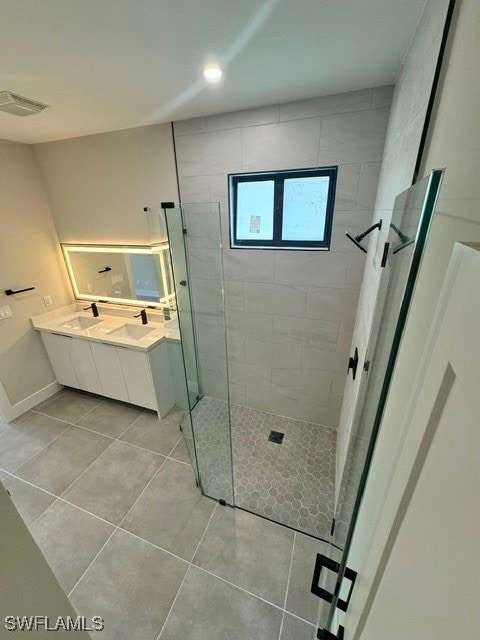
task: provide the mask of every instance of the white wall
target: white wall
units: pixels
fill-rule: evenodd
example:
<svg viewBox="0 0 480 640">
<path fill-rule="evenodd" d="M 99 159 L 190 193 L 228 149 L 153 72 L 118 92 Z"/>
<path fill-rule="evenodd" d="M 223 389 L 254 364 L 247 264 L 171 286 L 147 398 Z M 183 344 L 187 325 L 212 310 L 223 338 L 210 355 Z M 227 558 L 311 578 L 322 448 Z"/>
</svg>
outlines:
<svg viewBox="0 0 480 640">
<path fill-rule="evenodd" d="M 143 210 L 144 206 L 157 206 L 162 201 L 178 201 L 171 124 L 160 124 L 34 145 L 34 151 L 44 183 L 57 232 L 61 242 L 87 242 L 149 244 L 148 230 Z"/>
<path fill-rule="evenodd" d="M 480 85 L 477 71 L 480 66 L 480 6 L 477 0 L 459 0 L 453 25 L 423 163 L 422 176 L 437 167 L 446 167 L 446 174 L 402 343 L 358 521 L 348 565 L 360 572 L 362 580 L 357 581 L 351 604 L 351 612 L 346 620 L 349 637 L 377 640 L 374 630 L 375 618 L 369 619 L 370 632 L 362 635 L 361 631 L 369 614 L 374 592 L 370 592 L 373 583 L 377 584 L 384 568 L 379 562 L 383 546 L 376 543 L 384 502 L 390 485 L 392 472 L 404 438 L 402 420 L 427 337 L 453 245 L 457 241 L 480 242 L 480 134 L 479 123 Z M 348 622 L 355 618 L 362 621 L 355 636 Z M 456 550 L 453 539 L 452 553 Z M 420 66 L 420 56 L 415 63 Z M 432 531 L 432 545 L 435 539 Z"/>
<path fill-rule="evenodd" d="M 392 92 L 392 86 L 372 89 L 177 122 L 175 130 L 182 202 L 220 202 L 222 215 L 230 387 L 231 401 L 277 414 L 337 427 L 357 301 L 364 265 L 363 254 L 344 236 L 347 230 L 358 233 L 364 230 L 371 222 Z M 335 165 L 339 167 L 333 226 L 333 240 L 330 252 L 317 252 L 229 249 L 228 234 L 227 173 Z M 193 277 L 198 285 L 216 271 L 210 250 L 200 248 L 190 252 Z M 212 390 L 224 373 L 220 357 L 216 368 L 210 357 L 211 370 L 204 377 Z"/>
<path fill-rule="evenodd" d="M 31 147 L 27 145 L 0 140 L 0 306 L 9 305 L 14 317 L 0 321 L 0 382 L 13 406 L 56 381 L 38 334 L 32 328 L 29 318 L 47 311 L 42 296 L 51 295 L 54 305 L 49 310 L 69 304 L 72 300 L 58 241 L 41 179 L 37 169 Z M 3 290 L 10 288 L 14 289 L 35 285 L 35 291 L 8 297 Z"/>
<path fill-rule="evenodd" d="M 411 186 L 423 127 L 445 21 L 448 0 L 429 0 L 399 74 L 393 97 L 375 206 L 374 221 L 383 220 L 382 231 L 373 233 L 369 244 L 369 248 L 356 316 L 352 345 L 358 347 L 360 363 L 364 362 L 381 274 L 381 253 L 389 231 L 389 224 L 396 196 Z M 337 493 L 340 487 L 342 474 L 353 424 L 359 387 L 363 376 L 358 376 L 354 382 L 350 375 L 346 384 L 340 419 L 337 446 Z"/>
</svg>

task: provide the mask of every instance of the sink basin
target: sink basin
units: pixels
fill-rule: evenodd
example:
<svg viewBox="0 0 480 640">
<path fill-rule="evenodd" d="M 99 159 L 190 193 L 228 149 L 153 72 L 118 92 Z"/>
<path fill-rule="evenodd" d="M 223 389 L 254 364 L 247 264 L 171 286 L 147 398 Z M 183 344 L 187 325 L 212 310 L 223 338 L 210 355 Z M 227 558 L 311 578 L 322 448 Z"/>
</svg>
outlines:
<svg viewBox="0 0 480 640">
<path fill-rule="evenodd" d="M 136 340 L 140 340 L 142 339 L 154 330 L 154 328 L 142 325 L 130 324 L 125 324 L 120 327 L 109 332 L 109 335 L 131 339 Z"/>
<path fill-rule="evenodd" d="M 79 329 L 81 330 L 88 329 L 102 322 L 101 319 L 78 316 L 61 325 L 63 327 L 73 329 Z"/>
</svg>

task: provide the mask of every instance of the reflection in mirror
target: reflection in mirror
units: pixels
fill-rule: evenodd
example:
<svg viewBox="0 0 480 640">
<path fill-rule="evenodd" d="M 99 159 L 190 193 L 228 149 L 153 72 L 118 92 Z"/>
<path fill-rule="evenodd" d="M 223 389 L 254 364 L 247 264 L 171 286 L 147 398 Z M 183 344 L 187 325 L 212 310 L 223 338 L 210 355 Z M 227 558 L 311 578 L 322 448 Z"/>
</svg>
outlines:
<svg viewBox="0 0 480 640">
<path fill-rule="evenodd" d="M 153 246 L 78 245 L 61 244 L 75 297 L 81 300 L 96 300 L 123 304 L 142 305 L 161 308 L 166 307 L 175 309 L 175 300 L 170 263 L 168 256 L 168 243 L 160 243 Z"/>
</svg>

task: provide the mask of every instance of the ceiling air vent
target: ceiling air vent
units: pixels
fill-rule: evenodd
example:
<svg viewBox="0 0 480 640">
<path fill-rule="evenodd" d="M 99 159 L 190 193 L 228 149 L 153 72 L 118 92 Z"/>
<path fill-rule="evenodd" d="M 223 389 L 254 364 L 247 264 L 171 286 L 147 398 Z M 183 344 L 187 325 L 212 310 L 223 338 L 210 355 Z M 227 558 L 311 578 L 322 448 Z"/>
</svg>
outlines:
<svg viewBox="0 0 480 640">
<path fill-rule="evenodd" d="M 0 91 L 0 110 L 18 116 L 26 116 L 39 113 L 49 106 L 7 91 Z"/>
</svg>

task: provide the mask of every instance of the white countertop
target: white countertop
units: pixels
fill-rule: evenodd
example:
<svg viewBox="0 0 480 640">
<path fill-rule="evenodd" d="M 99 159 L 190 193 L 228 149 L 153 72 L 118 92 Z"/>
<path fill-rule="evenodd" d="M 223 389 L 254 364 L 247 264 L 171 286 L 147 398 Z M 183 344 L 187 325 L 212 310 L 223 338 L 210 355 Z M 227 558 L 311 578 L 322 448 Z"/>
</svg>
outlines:
<svg viewBox="0 0 480 640">
<path fill-rule="evenodd" d="M 31 321 L 35 329 L 41 332 L 46 332 L 119 346 L 148 351 L 166 339 L 179 340 L 179 335 L 176 321 L 170 321 L 164 325 L 159 314 L 151 313 L 147 310 L 148 324 L 143 326 L 140 318 L 133 318 L 134 314 L 138 313 L 137 309 L 133 308 L 127 313 L 123 307 L 124 314 L 120 315 L 118 310 L 103 309 L 99 304 L 99 315 L 95 320 L 101 321 L 91 327 L 84 329 L 64 326 L 76 318 L 94 319 L 92 313 L 81 310 L 75 305 L 70 306 L 32 318 Z M 110 333 L 126 324 L 153 329 L 148 334 L 138 339 L 122 335 L 114 335 Z"/>
</svg>

